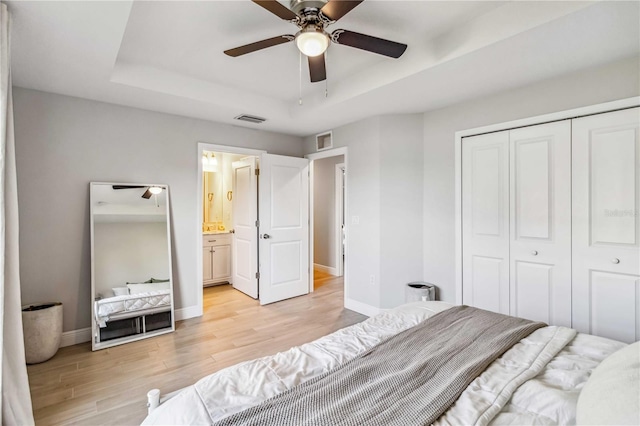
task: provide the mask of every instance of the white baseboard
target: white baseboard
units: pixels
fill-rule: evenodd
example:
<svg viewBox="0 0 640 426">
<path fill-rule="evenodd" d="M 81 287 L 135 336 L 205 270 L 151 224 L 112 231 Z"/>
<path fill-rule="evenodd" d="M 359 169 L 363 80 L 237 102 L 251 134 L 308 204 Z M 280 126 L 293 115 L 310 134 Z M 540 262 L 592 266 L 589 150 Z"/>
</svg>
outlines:
<svg viewBox="0 0 640 426">
<path fill-rule="evenodd" d="M 338 274 L 337 268 L 319 264 L 315 263 L 314 263 L 313 267 L 317 270 L 327 273 L 331 275 L 337 276 Z"/>
<path fill-rule="evenodd" d="M 198 305 L 188 307 L 175 310 L 175 320 L 178 321 L 196 317 L 203 315 Z"/>
<path fill-rule="evenodd" d="M 358 301 L 349 298 L 345 298 L 344 305 L 345 308 L 362 314 L 370 317 L 376 315 L 382 311 L 381 309 Z"/>
<path fill-rule="evenodd" d="M 91 328 L 90 327 L 64 332 L 62 334 L 60 347 L 71 346 L 77 344 L 91 341 Z"/>
</svg>

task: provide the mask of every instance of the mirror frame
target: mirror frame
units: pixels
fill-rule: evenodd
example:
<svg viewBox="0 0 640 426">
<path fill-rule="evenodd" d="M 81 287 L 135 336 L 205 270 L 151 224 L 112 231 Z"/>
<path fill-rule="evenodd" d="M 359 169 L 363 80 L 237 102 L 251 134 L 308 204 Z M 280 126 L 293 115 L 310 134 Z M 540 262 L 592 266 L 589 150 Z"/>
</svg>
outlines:
<svg viewBox="0 0 640 426">
<path fill-rule="evenodd" d="M 175 331 L 175 297 L 172 262 L 172 249 L 171 226 L 170 203 L 169 185 L 165 184 L 131 183 L 107 182 L 90 182 L 89 188 L 90 218 L 91 276 L 91 337 L 92 351 L 104 349 L 132 342 L 173 332 Z M 94 192 L 93 188 L 99 185 L 107 185 L 111 186 L 115 185 L 130 186 L 154 186 L 163 188 L 166 192 L 166 221 L 168 252 L 168 261 L 169 263 L 168 272 L 170 283 L 170 289 L 171 303 L 170 307 L 171 319 L 171 327 L 167 327 L 162 329 L 149 332 L 143 332 L 138 334 L 116 338 L 102 342 L 97 342 L 96 333 L 100 332 L 95 317 L 95 292 L 96 288 L 95 261 L 94 205 L 98 200 L 94 200 Z"/>
</svg>

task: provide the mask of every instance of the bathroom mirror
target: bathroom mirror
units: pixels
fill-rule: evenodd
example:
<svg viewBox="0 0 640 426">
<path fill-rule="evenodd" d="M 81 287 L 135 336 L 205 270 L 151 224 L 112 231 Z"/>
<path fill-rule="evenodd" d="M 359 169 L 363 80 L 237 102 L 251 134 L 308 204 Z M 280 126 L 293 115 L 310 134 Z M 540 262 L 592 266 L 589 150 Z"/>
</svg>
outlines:
<svg viewBox="0 0 640 426">
<path fill-rule="evenodd" d="M 223 222 L 223 198 L 222 173 L 218 172 L 205 171 L 203 177 L 204 217 L 204 222 L 211 224 L 210 226 L 217 226 L 218 224 Z"/>
<path fill-rule="evenodd" d="M 232 163 L 246 156 L 241 155 L 210 151 L 205 150 L 202 155 L 203 171 L 202 179 L 203 215 L 203 232 L 208 233 L 225 232 L 232 229 L 232 211 L 233 187 L 232 182 L 233 170 Z"/>
<path fill-rule="evenodd" d="M 128 184 L 91 182 L 90 187 L 92 265 L 92 349 L 97 350 L 174 331 L 174 316 L 168 186 L 159 184 Z"/>
</svg>

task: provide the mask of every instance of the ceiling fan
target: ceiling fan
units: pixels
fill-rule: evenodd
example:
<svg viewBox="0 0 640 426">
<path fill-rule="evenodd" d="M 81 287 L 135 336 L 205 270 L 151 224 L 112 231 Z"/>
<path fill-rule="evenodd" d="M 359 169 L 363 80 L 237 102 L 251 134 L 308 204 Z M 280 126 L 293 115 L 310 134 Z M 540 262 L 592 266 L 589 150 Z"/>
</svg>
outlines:
<svg viewBox="0 0 640 426">
<path fill-rule="evenodd" d="M 299 30 L 295 35 L 283 35 L 259 41 L 224 51 L 227 55 L 235 57 L 295 40 L 298 48 L 308 59 L 311 83 L 326 80 L 325 52 L 331 42 L 364 50 L 397 59 L 405 52 L 407 45 L 351 31 L 340 29 L 335 30 L 329 34 L 325 31 L 325 27 L 333 24 L 365 0 L 290 0 L 290 9 L 275 0 L 251 0 L 255 3 L 282 19 L 298 26 Z"/>
<path fill-rule="evenodd" d="M 131 189 L 135 189 L 144 188 L 146 189 L 141 198 L 150 199 L 151 195 L 158 194 L 162 192 L 162 187 L 152 186 L 126 185 L 112 185 L 112 189 L 114 190 Z"/>
</svg>

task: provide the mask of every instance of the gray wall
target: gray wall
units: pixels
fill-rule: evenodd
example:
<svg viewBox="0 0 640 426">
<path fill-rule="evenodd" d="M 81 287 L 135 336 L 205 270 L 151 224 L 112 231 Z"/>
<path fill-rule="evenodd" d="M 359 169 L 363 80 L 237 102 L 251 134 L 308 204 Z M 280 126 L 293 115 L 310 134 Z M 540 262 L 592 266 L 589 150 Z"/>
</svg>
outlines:
<svg viewBox="0 0 640 426">
<path fill-rule="evenodd" d="M 381 235 L 380 308 L 391 308 L 404 303 L 406 283 L 423 279 L 422 255 L 423 243 L 422 239 L 423 229 L 422 225 L 423 209 L 422 193 L 423 173 L 423 127 L 421 113 L 381 117 L 380 135 L 381 139 L 381 164 L 380 192 Z"/>
<path fill-rule="evenodd" d="M 373 117 L 333 130 L 333 148 L 348 147 L 347 164 L 347 202 L 350 216 L 346 218 L 348 240 L 346 256 L 349 266 L 346 271 L 346 277 L 349 282 L 346 297 L 371 306 L 379 306 L 379 289 L 377 281 L 380 275 L 379 259 L 380 255 L 380 189 L 379 184 L 380 174 L 379 129 L 380 117 Z M 305 138 L 306 153 L 315 152 L 315 136 Z M 353 216 L 359 216 L 359 225 L 351 225 Z M 369 284 L 369 275 L 376 277 L 374 285 Z"/>
<path fill-rule="evenodd" d="M 424 279 L 439 286 L 441 300 L 455 302 L 455 203 L 454 136 L 457 131 L 591 105 L 640 95 L 640 73 L 638 57 L 627 60 L 545 81 L 540 83 L 442 109 L 424 114 Z"/>
<path fill-rule="evenodd" d="M 316 160 L 313 163 L 314 189 L 313 193 L 314 197 L 314 263 L 333 268 L 337 268 L 336 259 L 336 214 L 335 165 L 345 162 L 343 155 Z"/>
<path fill-rule="evenodd" d="M 293 137 L 17 88 L 14 92 L 21 240 L 22 299 L 24 303 L 58 299 L 65 304 L 65 331 L 89 326 L 90 259 L 88 204 L 89 181 L 154 182 L 169 184 L 172 198 L 173 260 L 177 308 L 196 305 L 196 249 L 199 239 L 196 205 L 197 141 L 263 149 L 273 153 L 298 156 L 315 151 L 314 136 L 303 140 Z M 439 285 L 442 300 L 455 301 L 455 264 L 454 135 L 456 131 L 640 95 L 640 69 L 637 57 L 427 113 L 372 117 L 333 130 L 334 147 L 348 147 L 348 253 L 348 298 L 375 307 L 390 307 L 403 302 L 404 283 L 421 278 Z M 353 216 L 359 217 L 359 224 L 353 224 Z"/>
<path fill-rule="evenodd" d="M 438 285 L 441 300 L 455 302 L 455 181 L 454 144 L 457 131 L 616 100 L 640 95 L 640 70 L 638 58 L 630 58 L 615 63 L 544 81 L 539 83 L 422 114 L 414 114 L 374 117 L 333 129 L 333 147 L 348 146 L 348 195 L 349 216 L 346 220 L 348 231 L 348 298 L 379 308 L 396 306 L 404 301 L 404 286 L 407 282 L 421 279 Z M 305 139 L 305 153 L 315 152 L 314 136 Z M 359 216 L 360 224 L 352 223 L 353 216 Z M 370 284 L 370 275 L 375 275 L 374 284 Z"/>
<path fill-rule="evenodd" d="M 421 114 L 408 114 L 373 117 L 333 129 L 333 148 L 348 147 L 347 164 L 347 194 L 348 216 L 345 220 L 347 228 L 347 298 L 375 307 L 392 307 L 404 302 L 404 283 L 422 278 L 422 219 L 423 127 Z M 315 137 L 308 137 L 305 141 L 306 153 L 315 152 Z M 354 217 L 359 217 L 359 223 L 354 223 Z"/>
<path fill-rule="evenodd" d="M 201 239 L 197 216 L 197 141 L 261 149 L 277 154 L 298 156 L 302 154 L 301 138 L 249 129 L 30 90 L 15 87 L 14 104 L 20 221 L 20 244 L 22 295 L 23 303 L 56 300 L 64 303 L 64 331 L 90 327 L 90 284 L 89 181 L 160 183 L 169 184 L 171 199 L 174 288 L 177 308 L 195 306 L 197 291 L 201 291 L 201 283 L 196 283 L 196 248 Z"/>
</svg>

